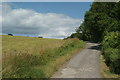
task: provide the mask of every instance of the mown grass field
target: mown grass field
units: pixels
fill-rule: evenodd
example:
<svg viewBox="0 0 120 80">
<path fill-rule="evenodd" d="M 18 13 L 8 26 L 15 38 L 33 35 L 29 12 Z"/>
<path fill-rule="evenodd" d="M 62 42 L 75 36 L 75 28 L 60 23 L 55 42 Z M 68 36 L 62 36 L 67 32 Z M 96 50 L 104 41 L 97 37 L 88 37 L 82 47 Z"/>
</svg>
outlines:
<svg viewBox="0 0 120 80">
<path fill-rule="evenodd" d="M 51 77 L 52 74 L 63 64 L 68 60 L 76 53 L 85 46 L 85 44 L 84 42 L 77 39 L 69 39 L 65 40 L 57 39 L 49 39 L 33 37 L 25 37 L 11 36 L 3 35 L 2 38 L 2 71 L 2 77 L 5 78 L 47 78 Z"/>
</svg>

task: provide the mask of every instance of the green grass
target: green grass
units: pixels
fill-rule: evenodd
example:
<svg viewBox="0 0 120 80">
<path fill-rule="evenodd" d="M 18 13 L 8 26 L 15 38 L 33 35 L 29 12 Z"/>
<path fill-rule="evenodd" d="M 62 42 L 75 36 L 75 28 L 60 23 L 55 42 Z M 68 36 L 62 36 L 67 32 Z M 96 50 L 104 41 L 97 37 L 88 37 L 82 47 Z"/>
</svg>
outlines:
<svg viewBox="0 0 120 80">
<path fill-rule="evenodd" d="M 2 77 L 5 78 L 47 78 L 51 77 L 51 76 L 55 71 L 59 69 L 59 67 L 71 58 L 72 56 L 83 48 L 85 44 L 84 42 L 77 39 L 70 39 L 66 40 L 56 39 L 49 39 L 33 37 L 25 37 L 11 36 L 7 36 L 3 35 L 2 38 L 2 60 L 3 65 Z"/>
<path fill-rule="evenodd" d="M 112 73 L 110 71 L 109 67 L 106 65 L 105 60 L 102 54 L 100 57 L 101 69 L 101 74 L 103 78 L 120 78 L 120 75 Z"/>
</svg>

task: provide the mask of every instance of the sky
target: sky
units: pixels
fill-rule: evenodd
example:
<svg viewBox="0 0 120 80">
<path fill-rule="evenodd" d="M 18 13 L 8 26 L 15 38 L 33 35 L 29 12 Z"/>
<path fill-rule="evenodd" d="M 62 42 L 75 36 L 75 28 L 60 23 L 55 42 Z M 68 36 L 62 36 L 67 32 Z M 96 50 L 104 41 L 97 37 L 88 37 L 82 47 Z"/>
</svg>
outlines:
<svg viewBox="0 0 120 80">
<path fill-rule="evenodd" d="M 2 23 L 2 33 L 5 34 L 11 33 L 18 36 L 42 36 L 46 38 L 64 38 L 70 35 L 75 32 L 75 29 L 79 27 L 79 25 L 83 22 L 85 13 L 87 11 L 90 9 L 90 4 L 91 6 L 92 2 L 11 2 L 4 2 L 2 5 L 2 16 L 0 16 L 0 20 Z"/>
</svg>

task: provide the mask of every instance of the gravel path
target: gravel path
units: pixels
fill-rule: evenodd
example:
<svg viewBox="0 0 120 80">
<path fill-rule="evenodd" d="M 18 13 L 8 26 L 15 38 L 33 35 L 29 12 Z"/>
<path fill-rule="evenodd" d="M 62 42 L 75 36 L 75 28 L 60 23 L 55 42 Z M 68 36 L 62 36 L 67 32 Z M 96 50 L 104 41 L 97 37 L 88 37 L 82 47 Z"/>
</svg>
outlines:
<svg viewBox="0 0 120 80">
<path fill-rule="evenodd" d="M 99 62 L 100 57 L 99 44 L 93 43 L 87 43 L 87 44 L 86 48 L 72 58 L 70 59 L 71 60 L 66 63 L 68 64 L 65 64 L 56 72 L 55 73 L 51 78 L 101 78 L 100 73 L 100 60 Z"/>
</svg>

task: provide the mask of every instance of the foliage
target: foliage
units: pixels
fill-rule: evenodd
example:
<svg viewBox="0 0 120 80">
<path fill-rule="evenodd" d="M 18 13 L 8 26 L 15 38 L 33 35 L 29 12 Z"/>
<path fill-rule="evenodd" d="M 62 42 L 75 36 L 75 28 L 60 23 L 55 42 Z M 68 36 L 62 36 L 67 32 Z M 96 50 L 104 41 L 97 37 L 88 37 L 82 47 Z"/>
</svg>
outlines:
<svg viewBox="0 0 120 80">
<path fill-rule="evenodd" d="M 120 76 L 119 74 L 111 73 L 110 68 L 106 65 L 105 61 L 106 61 L 103 55 L 100 55 L 100 63 L 101 71 L 100 69 L 101 75 L 101 77 L 106 78 L 119 78 Z M 119 65 L 118 63 L 117 65 Z M 116 66 L 116 65 L 115 64 L 115 66 Z"/>
<path fill-rule="evenodd" d="M 103 49 L 110 48 L 118 48 L 119 44 L 118 40 L 119 41 L 118 39 L 120 38 L 119 36 L 120 32 L 110 32 L 108 33 L 107 33 L 106 37 L 105 35 L 103 42 L 102 40 Z"/>
<path fill-rule="evenodd" d="M 97 42 L 101 42 L 102 47 L 102 51 L 106 61 L 106 63 L 110 68 L 111 72 L 115 73 L 120 74 L 120 66 L 118 62 L 120 62 L 120 57 L 119 59 L 120 53 L 119 51 L 120 47 L 120 35 L 119 37 L 120 33 L 120 16 L 118 15 L 120 12 L 120 1 L 118 2 L 93 2 L 89 11 L 87 11 L 84 17 L 84 21 L 83 22 L 76 31 L 75 35 L 76 34 L 80 34 L 78 33 L 82 32 L 81 36 L 77 35 L 78 38 L 83 40 L 87 40 Z M 71 37 L 73 35 L 72 33 Z"/>
<path fill-rule="evenodd" d="M 105 48 L 104 55 L 105 60 L 106 64 L 110 67 L 111 72 L 115 73 L 120 74 L 120 63 L 119 65 L 120 59 L 120 54 L 118 53 L 118 49 L 111 48 L 107 48 L 106 50 Z"/>
<path fill-rule="evenodd" d="M 102 46 L 103 44 L 102 48 L 104 56 L 106 60 L 106 63 L 109 67 L 110 65 L 110 68 L 111 72 L 120 74 L 120 63 L 119 65 L 120 60 L 119 45 L 119 39 L 118 41 L 119 37 L 120 39 L 119 32 L 109 32 L 109 34 L 108 32 L 106 36 L 105 36 L 103 41 L 102 42 Z"/>
<path fill-rule="evenodd" d="M 12 36 L 14 35 L 10 33 L 7 35 Z"/>
<path fill-rule="evenodd" d="M 84 17 L 84 21 L 83 22 L 77 30 L 76 33 L 80 33 L 82 30 L 82 34 L 81 39 L 86 40 L 90 40 L 96 42 L 101 42 L 108 31 L 109 32 L 114 31 L 118 31 L 120 30 L 119 25 L 120 27 L 120 22 L 119 18 L 120 19 L 118 15 L 119 10 L 119 6 L 120 2 L 116 3 L 112 2 L 113 3 L 107 2 L 101 2 L 97 3 L 99 2 L 94 2 L 91 7 L 89 11 L 87 11 Z M 109 8 L 111 9 L 108 9 Z"/>
<path fill-rule="evenodd" d="M 69 35 L 69 38 L 76 38 L 81 39 L 83 35 L 81 34 L 83 33 L 72 33 L 70 37 Z"/>
<path fill-rule="evenodd" d="M 44 38 L 42 36 L 38 36 L 38 38 Z"/>
</svg>

